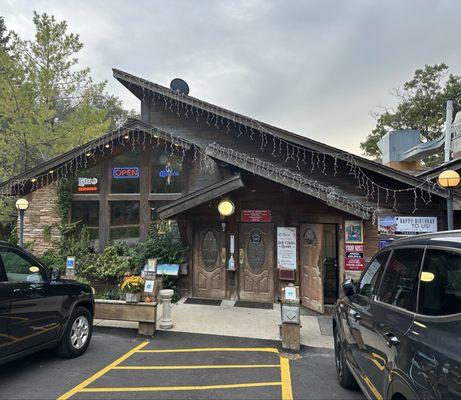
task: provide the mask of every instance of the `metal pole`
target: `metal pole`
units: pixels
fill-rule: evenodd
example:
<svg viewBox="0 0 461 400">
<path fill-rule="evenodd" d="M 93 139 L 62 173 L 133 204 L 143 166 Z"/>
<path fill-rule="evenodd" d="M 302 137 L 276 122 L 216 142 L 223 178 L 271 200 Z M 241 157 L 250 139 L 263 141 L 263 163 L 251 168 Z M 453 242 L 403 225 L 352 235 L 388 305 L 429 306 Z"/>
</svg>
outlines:
<svg viewBox="0 0 461 400">
<path fill-rule="evenodd" d="M 444 157 L 444 162 L 446 163 L 450 161 L 451 157 L 451 142 L 452 128 L 452 124 L 453 116 L 452 118 L 453 110 L 453 103 L 452 99 L 447 101 L 446 112 L 445 134 Z"/>
<path fill-rule="evenodd" d="M 19 238 L 19 246 L 22 247 L 23 247 L 24 241 L 24 210 L 20 209 L 19 212 L 20 221 Z"/>
<path fill-rule="evenodd" d="M 448 230 L 452 230 L 454 229 L 453 216 L 453 198 L 451 189 L 447 189 L 447 226 Z"/>
</svg>

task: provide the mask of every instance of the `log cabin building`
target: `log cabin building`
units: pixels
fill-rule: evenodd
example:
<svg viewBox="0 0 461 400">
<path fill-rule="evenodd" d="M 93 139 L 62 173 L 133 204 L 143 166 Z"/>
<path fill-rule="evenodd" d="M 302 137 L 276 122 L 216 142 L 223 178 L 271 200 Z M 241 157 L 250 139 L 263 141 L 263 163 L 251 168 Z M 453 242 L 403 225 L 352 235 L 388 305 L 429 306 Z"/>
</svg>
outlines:
<svg viewBox="0 0 461 400">
<path fill-rule="evenodd" d="M 141 106 L 140 120 L 128 120 L 123 126 L 2 183 L 1 188 L 3 195 L 25 196 L 31 204 L 25 215 L 25 239 L 36 253 L 41 254 L 59 237 L 56 182 L 64 178 L 72 180 L 72 205 L 69 214 L 69 221 L 81 221 L 90 232 L 95 248 L 101 249 L 112 241 L 120 240 L 129 242 L 146 239 L 151 221 L 160 219 L 177 228 L 182 241 L 188 246 L 187 265 L 180 276 L 181 287 L 187 295 L 200 298 L 245 300 L 260 302 L 274 302 L 281 296 L 283 287 L 291 282 L 299 286 L 302 303 L 313 310 L 324 313 L 325 307 L 334 303 L 339 294 L 341 281 L 347 276 L 357 277 L 365 262 L 371 258 L 386 237 L 378 229 L 379 218 L 397 216 L 415 221 L 417 217 L 431 218 L 439 230 L 444 224 L 444 193 L 433 183 L 189 96 L 186 89 L 173 90 L 114 68 L 113 76 L 140 100 Z"/>
</svg>

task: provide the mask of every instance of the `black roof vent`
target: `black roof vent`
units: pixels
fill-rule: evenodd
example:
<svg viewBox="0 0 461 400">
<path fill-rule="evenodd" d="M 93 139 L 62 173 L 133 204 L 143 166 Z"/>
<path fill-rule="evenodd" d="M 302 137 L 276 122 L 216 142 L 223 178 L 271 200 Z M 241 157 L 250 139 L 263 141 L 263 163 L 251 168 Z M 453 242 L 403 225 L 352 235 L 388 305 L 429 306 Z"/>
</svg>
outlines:
<svg viewBox="0 0 461 400">
<path fill-rule="evenodd" d="M 189 94 L 189 87 L 187 83 L 183 80 L 179 78 L 175 78 L 171 81 L 170 85 L 170 89 L 177 92 L 187 95 Z"/>
</svg>

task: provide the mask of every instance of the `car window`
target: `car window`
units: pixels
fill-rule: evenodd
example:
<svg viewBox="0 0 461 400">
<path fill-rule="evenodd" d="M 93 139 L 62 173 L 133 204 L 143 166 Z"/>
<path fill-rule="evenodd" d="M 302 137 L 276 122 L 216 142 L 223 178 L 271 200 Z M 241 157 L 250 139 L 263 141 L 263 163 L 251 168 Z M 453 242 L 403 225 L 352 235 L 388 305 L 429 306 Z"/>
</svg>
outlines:
<svg viewBox="0 0 461 400">
<path fill-rule="evenodd" d="M 377 255 L 370 263 L 367 268 L 361 279 L 358 290 L 358 294 L 363 296 L 370 297 L 376 293 L 377 287 L 379 283 L 379 279 L 382 274 L 385 265 L 390 253 L 391 252 L 387 251 Z"/>
<path fill-rule="evenodd" d="M 428 315 L 440 316 L 461 313 L 461 254 L 452 251 L 433 249 L 428 249 L 426 253 L 420 277 L 420 283 L 418 309 L 418 313 Z"/>
<path fill-rule="evenodd" d="M 43 282 L 44 279 L 43 269 L 26 256 L 18 253 L 10 249 L 0 249 L 0 255 L 6 274 L 8 282 Z"/>
<path fill-rule="evenodd" d="M 402 249 L 394 249 L 383 276 L 377 297 L 379 301 L 411 311 L 415 311 L 416 296 L 418 285 L 420 267 L 423 249 L 417 248 L 406 248 Z"/>
</svg>

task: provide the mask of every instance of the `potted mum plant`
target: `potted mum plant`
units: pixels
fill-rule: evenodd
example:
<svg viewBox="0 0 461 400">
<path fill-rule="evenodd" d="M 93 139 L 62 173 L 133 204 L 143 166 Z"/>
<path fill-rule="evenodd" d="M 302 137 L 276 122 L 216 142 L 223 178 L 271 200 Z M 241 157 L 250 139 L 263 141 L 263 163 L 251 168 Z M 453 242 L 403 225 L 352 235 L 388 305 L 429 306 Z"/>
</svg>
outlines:
<svg viewBox="0 0 461 400">
<path fill-rule="evenodd" d="M 140 301 L 141 294 L 144 290 L 144 280 L 142 277 L 133 275 L 125 278 L 120 287 L 122 291 L 126 294 L 126 303 L 136 303 Z"/>
</svg>

